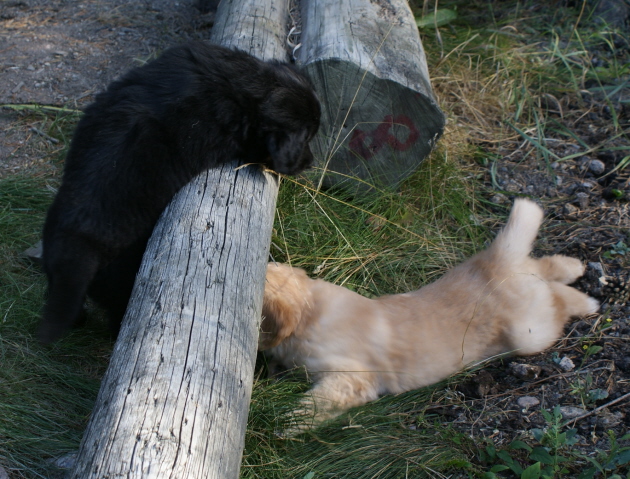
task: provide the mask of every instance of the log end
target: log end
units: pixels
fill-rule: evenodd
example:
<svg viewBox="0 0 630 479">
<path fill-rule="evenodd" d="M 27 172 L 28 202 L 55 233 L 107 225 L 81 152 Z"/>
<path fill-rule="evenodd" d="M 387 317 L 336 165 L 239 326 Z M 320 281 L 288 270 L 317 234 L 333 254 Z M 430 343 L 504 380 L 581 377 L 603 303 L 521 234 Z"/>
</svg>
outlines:
<svg viewBox="0 0 630 479">
<path fill-rule="evenodd" d="M 367 192 L 373 188 L 396 188 L 400 182 L 413 173 L 431 151 L 444 129 L 445 119 L 431 92 L 415 90 L 392 80 L 379 78 L 371 73 L 358 69 L 357 65 L 337 59 L 326 59 L 306 65 L 304 69 L 313 82 L 323 106 L 321 128 L 311 147 L 318 161 L 316 174 L 324 176 L 322 183 L 325 187 L 340 187 L 360 192 Z"/>
</svg>

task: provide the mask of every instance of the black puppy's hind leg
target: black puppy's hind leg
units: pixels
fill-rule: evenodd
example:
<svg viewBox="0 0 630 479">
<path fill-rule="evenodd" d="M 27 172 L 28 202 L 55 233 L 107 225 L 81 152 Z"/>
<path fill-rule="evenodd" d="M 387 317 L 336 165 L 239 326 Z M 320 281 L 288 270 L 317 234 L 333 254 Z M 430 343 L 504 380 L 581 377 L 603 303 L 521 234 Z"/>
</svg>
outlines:
<svg viewBox="0 0 630 479">
<path fill-rule="evenodd" d="M 99 263 L 99 254 L 83 242 L 75 239 L 67 239 L 61 242 L 57 241 L 49 247 L 44 243 L 44 265 L 48 279 L 48 293 L 43 315 L 38 332 L 38 339 L 44 343 L 50 343 L 57 340 L 72 326 L 77 322 L 82 312 L 86 294 L 89 285 L 98 269 Z"/>
</svg>

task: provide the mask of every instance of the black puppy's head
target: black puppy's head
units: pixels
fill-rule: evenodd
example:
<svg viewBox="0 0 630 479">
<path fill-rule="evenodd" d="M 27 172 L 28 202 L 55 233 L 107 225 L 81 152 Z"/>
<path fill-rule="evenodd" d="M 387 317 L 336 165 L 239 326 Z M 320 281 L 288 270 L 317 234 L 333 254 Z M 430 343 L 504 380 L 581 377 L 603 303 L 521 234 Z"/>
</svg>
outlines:
<svg viewBox="0 0 630 479">
<path fill-rule="evenodd" d="M 276 82 L 260 107 L 260 126 L 269 155 L 266 166 L 281 174 L 294 175 L 313 165 L 313 157 L 309 144 L 319 128 L 321 112 L 320 104 L 314 91 L 307 79 L 287 64 L 273 64 L 276 78 Z"/>
</svg>

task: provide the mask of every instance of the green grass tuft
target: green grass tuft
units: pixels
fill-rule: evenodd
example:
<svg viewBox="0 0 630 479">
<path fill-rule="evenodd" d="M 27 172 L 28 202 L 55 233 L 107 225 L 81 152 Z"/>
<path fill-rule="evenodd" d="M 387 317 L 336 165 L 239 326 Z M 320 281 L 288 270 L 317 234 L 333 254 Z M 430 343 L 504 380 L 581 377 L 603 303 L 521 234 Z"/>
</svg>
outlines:
<svg viewBox="0 0 630 479">
<path fill-rule="evenodd" d="M 53 195 L 46 181 L 36 177 L 13 176 L 0 181 L 0 365 L 0 463 L 15 477 L 51 477 L 56 468 L 45 460 L 76 450 L 95 399 L 111 345 L 95 346 L 89 336 L 79 341 L 71 337 L 52 347 L 42 347 L 32 336 L 41 309 L 45 286 L 45 280 L 39 268 L 21 255 L 22 251 L 39 240 L 44 215 Z"/>
<path fill-rule="evenodd" d="M 435 430 L 429 418 L 424 417 L 424 408 L 431 403 L 432 396 L 440 385 L 395 396 L 389 396 L 347 413 L 317 429 L 293 438 L 280 438 L 276 433 L 291 419 L 285 415 L 295 406 L 300 392 L 304 391 L 304 382 L 282 380 L 275 382 L 258 380 L 255 384 L 241 476 L 248 479 L 261 478 L 304 478 L 308 477 L 355 478 L 443 477 L 443 473 L 458 471 L 474 470 L 467 457 L 465 448 L 454 448 L 455 443 L 449 440 L 449 430 Z"/>
</svg>

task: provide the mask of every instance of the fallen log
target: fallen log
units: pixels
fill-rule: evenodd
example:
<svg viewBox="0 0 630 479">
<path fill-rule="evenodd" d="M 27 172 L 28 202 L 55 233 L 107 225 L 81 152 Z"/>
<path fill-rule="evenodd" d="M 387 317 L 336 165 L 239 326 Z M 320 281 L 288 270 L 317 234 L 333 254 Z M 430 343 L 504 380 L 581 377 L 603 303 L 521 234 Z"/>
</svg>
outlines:
<svg viewBox="0 0 630 479">
<path fill-rule="evenodd" d="M 341 185 L 354 190 L 365 190 L 365 184 L 352 179 L 358 178 L 372 185 L 395 187 L 416 168 L 430 151 L 443 130 L 445 119 L 437 104 L 431 87 L 425 55 L 413 15 L 406 0 L 301 0 L 301 46 L 295 54 L 314 84 L 323 107 L 320 133 L 311 146 L 326 174 L 321 176 L 320 183 L 326 186 Z"/>
<path fill-rule="evenodd" d="M 125 477 L 130 478 L 236 478 L 239 474 L 254 368 L 265 274 L 278 187 L 277 178 L 252 165 L 235 171 L 234 163 L 201 175 L 179 192 L 161 217 L 149 242 L 127 311 L 71 476 L 77 479 Z M 212 42 L 242 49 L 264 59 L 285 59 L 286 2 L 271 3 L 258 0 L 222 0 L 211 38 Z"/>
</svg>

